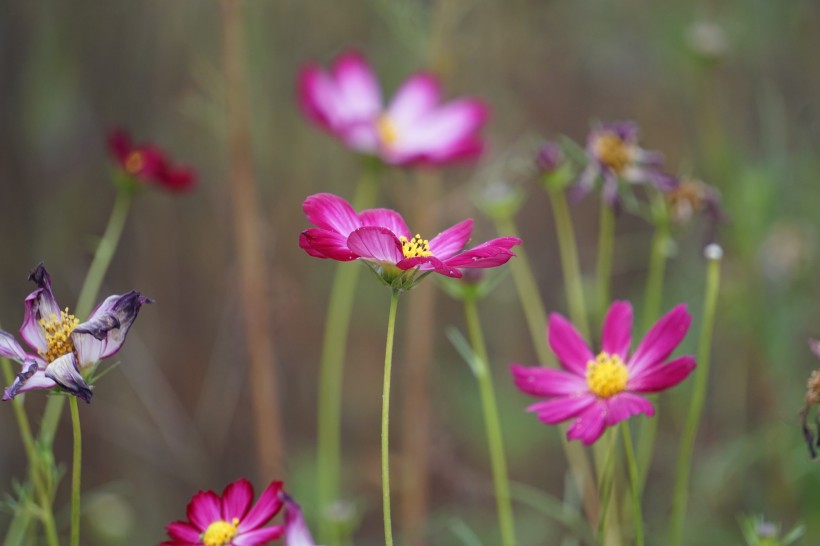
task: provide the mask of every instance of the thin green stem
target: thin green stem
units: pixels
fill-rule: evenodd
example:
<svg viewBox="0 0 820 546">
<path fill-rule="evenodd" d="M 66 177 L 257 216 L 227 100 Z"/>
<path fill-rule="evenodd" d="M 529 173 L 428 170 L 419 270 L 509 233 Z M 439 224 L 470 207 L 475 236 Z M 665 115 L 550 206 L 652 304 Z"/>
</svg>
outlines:
<svg viewBox="0 0 820 546">
<path fill-rule="evenodd" d="M 576 240 L 566 197 L 563 189 L 549 189 L 550 199 L 552 206 L 561 259 L 562 268 L 570 315 L 573 322 L 584 338 L 590 339 L 590 330 L 587 318 Z"/>
<path fill-rule="evenodd" d="M 512 546 L 516 545 L 515 529 L 502 433 L 499 416 L 486 347 L 475 300 L 465 298 L 464 303 L 465 315 L 471 344 L 477 360 L 473 369 L 478 380 L 494 483 L 502 546 Z"/>
<path fill-rule="evenodd" d="M 77 398 L 73 396 L 69 396 L 69 402 L 73 433 L 73 451 L 72 474 L 71 505 L 71 535 L 70 546 L 80 546 L 80 499 L 81 479 L 82 457 L 82 438 L 80 421 Z"/>
<path fill-rule="evenodd" d="M 600 205 L 598 251 L 598 255 L 596 267 L 596 280 L 597 286 L 596 295 L 597 299 L 596 306 L 596 318 L 598 325 L 602 324 L 605 314 L 610 302 L 610 290 L 614 244 L 615 215 L 611 205 L 602 199 Z"/>
<path fill-rule="evenodd" d="M 600 476 L 598 487 L 599 493 L 601 500 L 601 515 L 598 527 L 597 544 L 602 546 L 605 542 L 607 527 L 607 517 L 610 510 L 610 500 L 611 500 L 614 482 L 614 474 L 615 462 L 617 458 L 617 434 L 615 430 L 610 430 L 606 433 L 610 436 L 610 443 L 603 471 Z"/>
<path fill-rule="evenodd" d="M 716 245 L 710 245 L 706 250 L 708 261 L 703 313 L 698 350 L 698 365 L 693 393 L 679 451 L 670 525 L 670 545 L 680 546 L 682 542 L 684 519 L 688 497 L 688 490 L 694 445 L 705 399 L 709 374 L 711 345 L 720 281 L 721 258 L 722 250 Z"/>
<path fill-rule="evenodd" d="M 641 492 L 637 464 L 628 422 L 624 420 L 621 424 L 621 428 L 623 436 L 624 448 L 630 481 L 630 487 L 632 502 L 632 514 L 634 522 L 635 546 L 643 546 L 644 542 L 644 538 L 643 519 L 641 505 Z"/>
<path fill-rule="evenodd" d="M 392 364 L 396 311 L 400 291 L 394 289 L 391 294 L 390 310 L 389 310 L 385 356 L 382 413 L 381 438 L 382 487 L 383 497 L 383 513 L 385 537 L 385 546 L 393 546 L 391 507 L 390 496 L 389 447 L 389 417 Z"/>
<path fill-rule="evenodd" d="M 338 544 L 342 538 L 338 535 L 339 527 L 327 516 L 330 508 L 340 495 L 341 455 L 341 427 L 343 374 L 350 318 L 361 268 L 349 264 L 339 263 L 334 277 L 326 317 L 319 374 L 317 459 L 317 484 L 318 502 L 321 512 L 319 531 L 319 539 L 322 544 Z M 375 167 L 367 166 L 357 186 L 353 204 L 357 210 L 372 207 L 375 196 Z"/>
</svg>

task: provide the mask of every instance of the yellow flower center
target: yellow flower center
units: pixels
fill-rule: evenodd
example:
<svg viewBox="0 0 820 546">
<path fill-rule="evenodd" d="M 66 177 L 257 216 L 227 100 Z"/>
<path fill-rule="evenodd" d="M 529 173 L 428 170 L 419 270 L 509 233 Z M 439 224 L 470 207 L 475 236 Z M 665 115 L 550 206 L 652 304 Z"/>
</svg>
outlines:
<svg viewBox="0 0 820 546">
<path fill-rule="evenodd" d="M 398 132 L 394 122 L 385 114 L 383 114 L 378 118 L 376 126 L 378 134 L 383 143 L 388 146 L 392 145 L 398 140 Z"/>
<path fill-rule="evenodd" d="M 239 518 L 233 518 L 231 523 L 221 520 L 211 523 L 202 535 L 200 539 L 205 546 L 224 546 L 230 543 L 230 542 L 236 534 L 239 523 Z"/>
<path fill-rule="evenodd" d="M 586 377 L 589 389 L 593 393 L 602 398 L 608 398 L 625 390 L 629 377 L 628 369 L 618 355 L 611 355 L 605 352 L 601 352 L 596 358 L 587 364 Z"/>
<path fill-rule="evenodd" d="M 599 161 L 620 175 L 633 161 L 632 154 L 632 149 L 630 145 L 613 132 L 606 132 L 596 138 L 593 147 L 595 155 Z"/>
<path fill-rule="evenodd" d="M 420 235 L 416 234 L 413 238 L 409 240 L 404 236 L 400 236 L 400 240 L 402 244 L 403 253 L 405 258 L 422 257 L 427 257 L 432 256 L 429 246 L 429 241 L 426 239 L 422 239 Z"/>
<path fill-rule="evenodd" d="M 47 362 L 51 362 L 64 355 L 74 351 L 74 346 L 70 335 L 80 322 L 76 317 L 68 312 L 67 308 L 60 312 L 60 317 L 52 313 L 50 319 L 41 318 L 39 322 L 44 331 L 47 345 L 47 349 L 38 351 Z"/>
<path fill-rule="evenodd" d="M 143 154 L 138 151 L 134 151 L 129 154 L 125 162 L 125 168 L 128 173 L 135 175 L 139 173 L 143 169 L 144 165 L 144 161 Z"/>
</svg>

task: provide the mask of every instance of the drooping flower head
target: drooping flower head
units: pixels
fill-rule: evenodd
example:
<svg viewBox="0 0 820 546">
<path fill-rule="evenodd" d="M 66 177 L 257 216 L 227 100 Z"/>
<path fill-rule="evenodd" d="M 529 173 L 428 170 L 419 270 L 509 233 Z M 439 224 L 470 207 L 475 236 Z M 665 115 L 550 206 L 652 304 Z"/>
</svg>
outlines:
<svg viewBox="0 0 820 546">
<path fill-rule="evenodd" d="M 302 205 L 307 218 L 317 227 L 302 231 L 299 244 L 310 256 L 341 261 L 363 260 L 388 285 L 397 289 L 407 290 L 416 284 L 423 276 L 432 272 L 455 278 L 463 276 L 460 269 L 497 267 L 505 263 L 514 255 L 510 248 L 521 243 L 520 239 L 513 237 L 496 238 L 462 252 L 472 233 L 473 220 L 467 219 L 445 230 L 429 240 L 410 231 L 401 215 L 390 209 L 370 209 L 357 213 L 347 201 L 333 194 L 322 193 L 309 196 Z"/>
<path fill-rule="evenodd" d="M 173 166 L 166 157 L 165 153 L 153 144 L 146 144 L 134 145 L 128 133 L 121 130 L 116 130 L 108 135 L 109 150 L 120 167 L 126 174 L 134 179 L 151 184 L 172 192 L 182 193 L 192 190 L 196 184 L 196 174 L 193 169 L 186 167 Z"/>
<path fill-rule="evenodd" d="M 687 333 L 691 319 L 684 305 L 678 305 L 656 323 L 650 330 L 634 352 L 630 354 L 632 321 L 632 307 L 628 302 L 616 301 L 611 305 L 604 322 L 602 337 L 602 350 L 596 356 L 571 323 L 561 315 L 551 314 L 549 321 L 549 343 L 564 370 L 542 367 L 529 367 L 513 364 L 511 370 L 517 387 L 527 394 L 549 398 L 529 406 L 528 411 L 535 412 L 540 420 L 548 424 L 556 424 L 570 419 L 574 420 L 567 433 L 567 439 L 580 440 L 587 445 L 594 443 L 603 433 L 606 427 L 614 425 L 636 414 L 654 415 L 654 407 L 642 394 L 662 391 L 679 383 L 693 371 L 696 365 L 694 357 L 684 356 L 665 362 Z"/>
<path fill-rule="evenodd" d="M 177 521 L 167 525 L 166 529 L 171 540 L 164 542 L 159 546 L 262 546 L 282 536 L 284 529 L 282 525 L 265 526 L 281 509 L 280 493 L 282 488 L 282 482 L 274 481 L 264 490 L 255 504 L 251 506 L 254 495 L 253 487 L 249 481 L 243 478 L 229 484 L 223 491 L 221 496 L 212 491 L 201 491 L 194 495 L 187 507 L 187 521 Z"/>
<path fill-rule="evenodd" d="M 423 164 L 444 164 L 459 160 L 477 158 L 484 148 L 478 131 L 487 119 L 488 109 L 480 100 L 463 98 L 442 105 L 439 81 L 429 73 L 417 73 L 405 81 L 387 106 L 383 104 L 381 88 L 371 67 L 361 54 L 348 52 L 339 56 L 328 72 L 313 63 L 301 69 L 298 80 L 298 99 L 304 114 L 317 126 L 338 138 L 349 148 L 357 152 L 378 157 L 386 163 L 396 165 Z"/>
<path fill-rule="evenodd" d="M 19 393 L 34 389 L 49 389 L 58 387 L 90 403 L 93 393 L 86 381 L 87 377 L 101 360 L 117 353 L 122 346 L 131 327 L 142 305 L 154 301 L 134 291 L 121 295 L 110 295 L 95 309 L 85 322 L 81 322 L 66 308 L 61 308 L 57 303 L 52 292 L 50 276 L 41 262 L 28 277 L 39 287 L 25 299 L 25 317 L 19 334 L 36 353 L 27 353 L 10 333 L 0 330 L 0 355 L 18 362 L 24 367 L 4 394 L 2 400 L 11 400 Z"/>
<path fill-rule="evenodd" d="M 601 178 L 603 182 L 602 195 L 607 202 L 614 206 L 618 203 L 618 185 L 619 181 L 635 184 L 651 184 L 664 191 L 674 188 L 678 183 L 676 178 L 662 170 L 663 156 L 660 152 L 645 150 L 638 145 L 638 126 L 633 122 L 616 122 L 599 125 L 593 128 L 588 136 L 586 150 L 588 163 L 575 183 L 573 190 L 573 198 L 580 199 L 592 190 L 597 179 Z"/>
</svg>

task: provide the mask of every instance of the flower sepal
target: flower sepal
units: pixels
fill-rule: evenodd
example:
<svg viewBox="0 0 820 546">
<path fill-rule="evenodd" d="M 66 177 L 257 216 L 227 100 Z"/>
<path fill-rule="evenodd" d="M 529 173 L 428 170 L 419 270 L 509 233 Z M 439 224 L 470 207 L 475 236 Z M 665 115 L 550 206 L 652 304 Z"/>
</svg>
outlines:
<svg viewBox="0 0 820 546">
<path fill-rule="evenodd" d="M 362 261 L 385 286 L 392 290 L 402 292 L 410 290 L 433 271 L 421 271 L 417 268 L 402 270 L 393 264 L 385 263 L 376 263 L 368 261 Z"/>
<path fill-rule="evenodd" d="M 561 191 L 568 187 L 575 179 L 576 175 L 576 169 L 570 162 L 566 161 L 553 170 L 542 175 L 542 185 L 549 191 Z"/>
</svg>

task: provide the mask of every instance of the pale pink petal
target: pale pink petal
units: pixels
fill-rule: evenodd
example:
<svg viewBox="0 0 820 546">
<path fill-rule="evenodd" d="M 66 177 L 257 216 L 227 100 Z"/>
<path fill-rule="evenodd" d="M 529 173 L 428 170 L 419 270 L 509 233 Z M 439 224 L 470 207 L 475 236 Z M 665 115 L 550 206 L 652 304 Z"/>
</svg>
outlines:
<svg viewBox="0 0 820 546">
<path fill-rule="evenodd" d="M 640 374 L 636 375 L 631 375 L 627 387 L 629 390 L 639 392 L 658 392 L 667 389 L 676 385 L 688 377 L 696 367 L 696 363 L 694 357 L 688 356 L 683 356 L 666 363 L 659 363 L 647 369 L 642 370 Z"/>
<path fill-rule="evenodd" d="M 402 249 L 402 245 L 397 236 L 390 229 L 379 227 L 363 227 L 356 230 L 349 235 L 347 241 L 348 248 L 362 258 L 367 259 L 395 264 L 405 258 Z"/>
<path fill-rule="evenodd" d="M 380 138 L 376 127 L 376 123 L 375 119 L 368 118 L 349 121 L 340 122 L 336 131 L 346 145 L 353 150 L 366 154 L 374 154 L 378 151 Z"/>
<path fill-rule="evenodd" d="M 411 124 L 396 126 L 397 140 L 391 147 L 390 152 L 396 156 L 406 158 L 420 155 L 431 162 L 454 156 L 457 150 L 460 154 L 465 141 L 474 137 L 474 133 L 482 126 L 487 117 L 487 107 L 478 100 L 462 99 L 450 103 L 416 120 Z"/>
<path fill-rule="evenodd" d="M 504 264 L 516 255 L 512 251 L 499 247 L 492 247 L 480 246 L 469 250 L 446 261 L 446 265 L 462 268 L 485 268 L 496 267 Z"/>
<path fill-rule="evenodd" d="M 333 111 L 334 107 L 334 100 L 335 86 L 327 75 L 318 66 L 311 64 L 301 69 L 298 76 L 297 87 L 298 101 L 302 111 L 312 122 L 329 131 L 333 130 L 332 121 L 338 117 Z"/>
<path fill-rule="evenodd" d="M 524 366 L 513 363 L 510 368 L 516 387 L 520 390 L 531 395 L 548 397 L 573 395 L 582 393 L 588 390 L 587 382 L 584 378 L 555 369 L 539 366 Z"/>
<path fill-rule="evenodd" d="M 590 445 L 597 441 L 604 432 L 606 421 L 607 406 L 604 401 L 599 401 L 591 406 L 575 420 L 567 430 L 567 438 L 570 440 L 580 440 L 586 445 Z"/>
<path fill-rule="evenodd" d="M 305 522 L 299 505 L 295 502 L 287 495 L 283 495 L 285 504 L 285 546 L 316 546 Z"/>
<path fill-rule="evenodd" d="M 631 332 L 633 320 L 632 306 L 629 302 L 623 301 L 614 301 L 610 307 L 605 318 L 604 323 L 602 337 L 602 350 L 612 355 L 617 355 L 621 358 L 623 362 L 627 362 L 628 353 L 631 342 Z"/>
<path fill-rule="evenodd" d="M 643 397 L 627 392 L 622 392 L 607 399 L 606 402 L 608 410 L 606 418 L 606 422 L 607 426 L 613 426 L 630 417 L 637 414 L 642 413 L 650 417 L 654 415 L 654 407 L 648 400 Z"/>
<path fill-rule="evenodd" d="M 663 361 L 671 354 L 684 338 L 690 326 L 691 318 L 684 304 L 680 304 L 665 315 L 650 329 L 632 356 L 628 365 L 631 377 L 637 377 L 645 370 Z"/>
<path fill-rule="evenodd" d="M 198 542 L 201 531 L 192 526 L 189 522 L 177 521 L 166 526 L 166 529 L 170 538 L 180 541 L 191 542 L 195 543 Z"/>
<path fill-rule="evenodd" d="M 445 230 L 438 234 L 432 239 L 429 242 L 430 251 L 439 259 L 445 261 L 464 248 L 470 238 L 473 227 L 473 219 L 467 219 Z"/>
<path fill-rule="evenodd" d="M 533 404 L 527 408 L 527 411 L 534 412 L 542 422 L 549 424 L 556 424 L 581 414 L 591 406 L 598 402 L 598 398 L 592 394 L 583 394 L 583 395 L 563 397 L 551 400 L 544 401 Z"/>
<path fill-rule="evenodd" d="M 47 351 L 47 345 L 44 332 L 40 322 L 42 320 L 50 321 L 61 316 L 61 310 L 52 293 L 50 277 L 42 262 L 29 274 L 29 280 L 38 285 L 38 289 L 27 296 L 24 303 L 25 311 L 24 321 L 20 329 L 20 333 L 24 340 L 33 348 L 38 351 Z"/>
<path fill-rule="evenodd" d="M 309 196 L 303 203 L 303 208 L 308 220 L 318 227 L 338 232 L 346 237 L 353 231 L 362 226 L 359 218 L 352 206 L 341 197 L 327 193 L 320 193 Z"/>
<path fill-rule="evenodd" d="M 569 371 L 580 376 L 585 376 L 587 364 L 595 358 L 589 347 L 575 328 L 565 317 L 553 312 L 549 317 L 549 325 L 548 336 L 549 344 L 562 366 Z"/>
<path fill-rule="evenodd" d="M 275 526 L 267 527 L 244 533 L 239 534 L 232 539 L 231 545 L 236 546 L 262 546 L 283 536 L 285 530 L 284 526 L 277 525 Z"/>
<path fill-rule="evenodd" d="M 320 228 L 311 228 L 300 233 L 299 243 L 300 247 L 305 250 L 308 254 L 314 257 L 344 261 L 349 261 L 357 259 L 358 255 L 350 251 L 347 245 L 347 236 L 341 234 L 337 232 Z"/>
<path fill-rule="evenodd" d="M 413 235 L 407 226 L 402 216 L 396 211 L 389 209 L 379 208 L 381 209 L 371 209 L 362 211 L 359 215 L 362 226 L 368 226 L 383 227 L 387 228 L 394 233 L 397 237 L 403 236 L 409 239 L 413 237 Z"/>
<path fill-rule="evenodd" d="M 17 374 L 11 386 L 5 390 L 2 399 L 4 401 L 12 400 L 18 394 L 35 389 L 51 389 L 58 385 L 51 379 L 46 377 L 44 364 L 33 359 L 23 363 L 23 369 Z"/>
<path fill-rule="evenodd" d="M 0 329 L 0 356 L 22 363 L 28 358 L 27 354 L 22 348 L 15 338 L 10 334 Z"/>
<path fill-rule="evenodd" d="M 354 52 L 349 52 L 339 56 L 332 67 L 332 71 L 344 110 L 346 119 L 362 119 L 376 116 L 382 109 L 382 103 L 380 86 L 370 66 L 361 54 Z"/>
<path fill-rule="evenodd" d="M 254 530 L 261 527 L 266 523 L 280 510 L 282 503 L 279 498 L 279 494 L 282 488 L 282 482 L 276 481 L 270 484 L 262 493 L 256 503 L 244 519 L 239 524 L 238 531 L 242 533 Z"/>
<path fill-rule="evenodd" d="M 440 86 L 436 77 L 426 73 L 420 73 L 410 77 L 399 89 L 388 107 L 387 114 L 392 122 L 400 126 L 405 126 L 412 123 L 436 107 L 440 100 Z"/>
<path fill-rule="evenodd" d="M 248 480 L 243 478 L 229 484 L 223 491 L 221 501 L 223 520 L 230 522 L 235 518 L 242 520 L 245 516 L 251 504 L 253 497 L 253 488 L 251 484 Z"/>
<path fill-rule="evenodd" d="M 417 268 L 422 271 L 432 271 L 453 278 L 461 278 L 463 275 L 460 270 L 445 263 L 433 256 L 427 257 L 414 257 L 401 260 L 395 265 L 402 270 L 407 270 Z"/>
<path fill-rule="evenodd" d="M 188 519 L 194 526 L 204 532 L 211 523 L 221 520 L 221 504 L 220 499 L 217 494 L 212 491 L 199 491 L 191 500 L 187 507 L 187 515 Z"/>
</svg>

